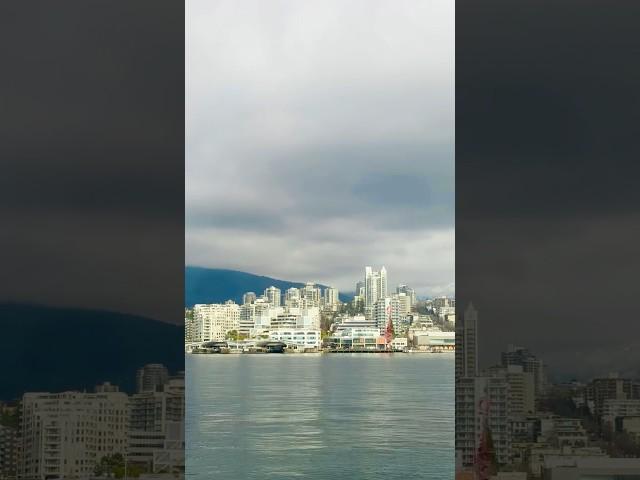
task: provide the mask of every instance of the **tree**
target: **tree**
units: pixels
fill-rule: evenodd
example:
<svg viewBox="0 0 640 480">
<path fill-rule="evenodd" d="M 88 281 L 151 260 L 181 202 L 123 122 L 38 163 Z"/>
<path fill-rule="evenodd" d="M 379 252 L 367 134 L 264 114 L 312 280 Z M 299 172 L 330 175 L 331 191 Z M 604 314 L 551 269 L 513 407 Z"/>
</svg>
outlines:
<svg viewBox="0 0 640 480">
<path fill-rule="evenodd" d="M 143 466 L 136 464 L 129 464 L 125 466 L 125 460 L 122 454 L 116 452 L 116 454 L 104 456 L 96 466 L 94 470 L 95 475 L 114 478 L 124 478 L 126 469 L 127 478 L 137 478 L 141 474 L 146 472 L 146 470 Z"/>
<path fill-rule="evenodd" d="M 17 428 L 19 424 L 19 415 L 17 409 L 13 411 L 9 410 L 2 411 L 0 414 L 0 425 L 13 428 Z"/>
<path fill-rule="evenodd" d="M 241 341 L 247 339 L 247 335 L 241 333 L 236 330 L 230 330 L 232 331 L 228 331 L 225 335 L 225 340 L 237 341 Z"/>
</svg>

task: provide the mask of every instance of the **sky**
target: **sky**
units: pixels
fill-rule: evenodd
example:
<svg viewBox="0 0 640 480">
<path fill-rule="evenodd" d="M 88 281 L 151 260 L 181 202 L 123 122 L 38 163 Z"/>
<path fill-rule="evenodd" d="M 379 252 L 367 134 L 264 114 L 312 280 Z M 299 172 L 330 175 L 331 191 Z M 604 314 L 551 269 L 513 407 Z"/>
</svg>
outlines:
<svg viewBox="0 0 640 480">
<path fill-rule="evenodd" d="M 0 18 L 0 51 L 6 64 L 0 80 L 0 88 L 7 93 L 0 122 L 0 155 L 6 166 L 0 175 L 0 214 L 4 222 L 0 232 L 2 301 L 119 311 L 175 323 L 183 322 L 184 253 L 184 30 L 182 6 L 170 1 L 134 2 L 73 2 L 55 6 L 49 2 L 38 2 L 36 8 L 20 8 L 19 4 L 3 6 Z"/>
<path fill-rule="evenodd" d="M 189 265 L 233 269 L 295 281 L 315 281 L 352 292 L 355 282 L 363 277 L 365 265 L 386 266 L 391 289 L 400 282 L 412 285 L 420 296 L 454 294 L 455 205 L 454 194 L 454 3 L 447 0 L 423 1 L 214 1 L 187 1 L 186 28 L 185 264 Z"/>
<path fill-rule="evenodd" d="M 543 359 L 552 378 L 583 378 L 615 372 L 638 378 L 640 361 L 640 326 L 636 313 L 638 301 L 638 246 L 640 242 L 640 192 L 636 184 L 640 175 L 638 131 L 640 120 L 640 70 L 629 54 L 640 48 L 636 33 L 640 5 L 635 3 L 614 12 L 600 2 L 554 2 L 492 0 L 488 3 L 466 2 L 457 5 L 456 130 L 456 298 L 459 308 L 473 302 L 478 311 L 480 362 L 485 367 L 496 363 L 509 343 L 526 347 Z"/>
</svg>

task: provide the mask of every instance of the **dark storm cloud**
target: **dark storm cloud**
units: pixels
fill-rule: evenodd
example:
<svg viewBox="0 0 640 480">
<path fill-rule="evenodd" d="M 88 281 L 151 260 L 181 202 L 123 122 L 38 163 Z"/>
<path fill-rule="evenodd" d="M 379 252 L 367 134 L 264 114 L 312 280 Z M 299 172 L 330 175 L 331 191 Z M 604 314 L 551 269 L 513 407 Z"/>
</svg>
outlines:
<svg viewBox="0 0 640 480">
<path fill-rule="evenodd" d="M 632 315 L 636 308 L 640 204 L 640 192 L 634 185 L 639 172 L 637 130 L 640 118 L 637 62 L 631 61 L 640 44 L 635 33 L 638 5 L 627 4 L 632 10 L 612 12 L 603 2 L 521 3 L 499 2 L 483 5 L 458 5 L 456 102 L 457 106 L 456 183 L 457 295 L 462 304 L 472 299 L 480 311 L 482 360 L 485 365 L 497 361 L 499 352 L 508 343 L 523 344 L 538 352 L 550 365 L 552 373 L 563 375 L 605 374 L 615 370 L 629 374 L 632 357 L 618 354 L 622 351 L 632 351 L 639 331 Z"/>
<path fill-rule="evenodd" d="M 289 279 L 322 281 L 351 291 L 367 265 L 387 265 L 392 285 L 406 281 L 423 294 L 453 293 L 454 228 L 453 6 L 452 2 L 270 2 L 215 2 L 188 2 L 187 71 L 187 128 L 186 255 L 188 264 L 237 269 Z"/>
<path fill-rule="evenodd" d="M 2 275 L 3 299 L 131 312 L 169 321 L 181 321 L 183 227 L 184 89 L 184 26 L 171 1 L 126 3 L 67 1 L 64 8 L 49 2 L 33 2 L 29 8 L 0 7 L 0 47 L 4 61 L 0 87 L 3 93 L 0 144 L 4 167 L 0 177 L 0 210 L 5 224 L 0 235 L 1 248 L 4 253 Z"/>
</svg>

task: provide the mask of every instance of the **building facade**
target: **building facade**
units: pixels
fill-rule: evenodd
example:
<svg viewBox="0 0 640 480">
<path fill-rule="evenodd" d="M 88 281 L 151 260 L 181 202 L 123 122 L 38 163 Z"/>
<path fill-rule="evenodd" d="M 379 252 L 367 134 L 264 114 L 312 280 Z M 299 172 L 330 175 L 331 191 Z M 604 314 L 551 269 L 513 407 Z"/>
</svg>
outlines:
<svg viewBox="0 0 640 480">
<path fill-rule="evenodd" d="M 195 341 L 224 341 L 228 331 L 240 329 L 240 306 L 231 301 L 222 304 L 199 304 L 194 306 L 195 334 Z"/>
<path fill-rule="evenodd" d="M 95 393 L 66 392 L 62 393 L 27 393 L 23 395 L 21 425 L 22 451 L 19 468 L 19 475 L 23 478 L 42 478 L 58 476 L 62 478 L 86 477 L 92 474 L 96 465 L 102 457 L 119 453 L 124 455 L 126 451 L 129 414 L 128 405 L 128 396 L 110 386 L 106 388 L 97 388 Z"/>
<path fill-rule="evenodd" d="M 387 297 L 387 272 L 384 266 L 378 271 L 373 271 L 372 267 L 368 266 L 365 269 L 364 289 L 365 305 L 365 316 L 372 318 L 374 306 L 379 299 Z"/>
</svg>

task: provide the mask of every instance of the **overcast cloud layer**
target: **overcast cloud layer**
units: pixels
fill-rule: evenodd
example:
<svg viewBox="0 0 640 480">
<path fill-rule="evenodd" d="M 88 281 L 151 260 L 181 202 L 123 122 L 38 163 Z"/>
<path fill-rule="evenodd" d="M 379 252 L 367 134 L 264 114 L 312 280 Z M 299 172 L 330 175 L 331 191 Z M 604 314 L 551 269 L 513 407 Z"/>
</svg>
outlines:
<svg viewBox="0 0 640 480">
<path fill-rule="evenodd" d="M 366 265 L 387 265 L 391 287 L 400 282 L 412 284 L 421 296 L 454 293 L 454 6 L 451 1 L 308 1 L 193 1 L 186 3 L 186 264 L 234 269 L 291 280 L 307 280 L 336 285 L 343 290 L 353 290 Z"/>
</svg>

